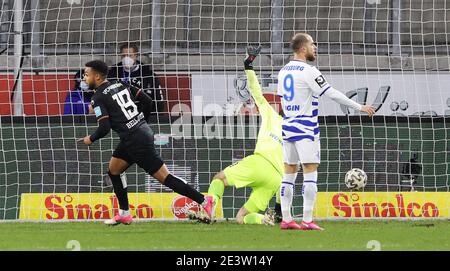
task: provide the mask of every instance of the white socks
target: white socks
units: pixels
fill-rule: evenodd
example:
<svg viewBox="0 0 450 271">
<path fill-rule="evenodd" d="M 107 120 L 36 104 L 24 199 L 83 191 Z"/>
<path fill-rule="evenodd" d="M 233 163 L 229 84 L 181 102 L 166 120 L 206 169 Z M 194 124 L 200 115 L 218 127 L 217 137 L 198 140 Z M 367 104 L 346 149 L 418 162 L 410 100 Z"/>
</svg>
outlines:
<svg viewBox="0 0 450 271">
<path fill-rule="evenodd" d="M 312 221 L 313 215 L 313 211 L 316 199 L 317 191 L 317 177 L 318 175 L 317 171 L 312 172 L 303 174 L 303 185 L 302 189 L 303 203 L 303 221 L 308 223 Z M 281 208 L 283 219 L 283 221 L 287 222 L 291 222 L 293 220 L 291 212 L 293 196 L 294 194 L 294 184 L 298 173 L 289 174 L 285 173 L 283 179 L 280 190 Z"/>
<path fill-rule="evenodd" d="M 286 173 L 285 173 L 283 177 L 283 178 L 280 190 L 281 208 L 282 213 L 283 221 L 287 222 L 291 222 L 293 220 L 292 218 L 291 211 L 293 196 L 294 189 L 294 185 L 297 175 L 297 173 L 290 174 Z"/>
<path fill-rule="evenodd" d="M 311 222 L 312 221 L 313 213 L 317 192 L 317 171 L 313 171 L 315 172 L 305 173 L 303 174 L 304 178 L 302 190 L 303 200 L 303 221 L 307 223 Z"/>
<path fill-rule="evenodd" d="M 119 215 L 121 216 L 125 216 L 130 215 L 130 210 L 125 210 L 119 209 Z"/>
</svg>

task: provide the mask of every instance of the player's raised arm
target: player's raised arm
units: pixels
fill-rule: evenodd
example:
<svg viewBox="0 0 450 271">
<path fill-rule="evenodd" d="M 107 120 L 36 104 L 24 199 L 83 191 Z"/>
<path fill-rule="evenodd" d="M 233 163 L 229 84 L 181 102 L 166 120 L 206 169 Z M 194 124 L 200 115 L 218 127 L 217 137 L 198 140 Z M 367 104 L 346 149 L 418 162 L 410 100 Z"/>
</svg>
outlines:
<svg viewBox="0 0 450 271">
<path fill-rule="evenodd" d="M 341 92 L 337 90 L 330 86 L 330 89 L 329 89 L 323 94 L 327 97 L 333 100 L 338 103 L 352 108 L 367 113 L 369 117 L 372 117 L 375 113 L 375 109 L 373 106 L 369 105 L 361 105 L 349 98 Z"/>
<path fill-rule="evenodd" d="M 368 113 L 369 117 L 373 116 L 375 113 L 375 107 L 368 105 L 362 105 L 356 102 L 349 98 L 341 92 L 335 89 L 330 85 L 326 81 L 320 72 L 314 66 L 312 69 L 311 75 L 308 81 L 309 86 L 311 87 L 314 93 L 320 96 L 325 96 L 329 98 L 338 103 L 360 111 Z"/>
<path fill-rule="evenodd" d="M 252 46 L 247 46 L 246 51 L 246 57 L 244 60 L 244 67 L 247 79 L 248 88 L 257 106 L 260 108 L 266 105 L 270 106 L 264 97 L 262 93 L 261 87 L 258 81 L 256 74 L 253 69 L 253 62 L 256 57 L 260 52 L 261 46 L 256 47 Z"/>
</svg>

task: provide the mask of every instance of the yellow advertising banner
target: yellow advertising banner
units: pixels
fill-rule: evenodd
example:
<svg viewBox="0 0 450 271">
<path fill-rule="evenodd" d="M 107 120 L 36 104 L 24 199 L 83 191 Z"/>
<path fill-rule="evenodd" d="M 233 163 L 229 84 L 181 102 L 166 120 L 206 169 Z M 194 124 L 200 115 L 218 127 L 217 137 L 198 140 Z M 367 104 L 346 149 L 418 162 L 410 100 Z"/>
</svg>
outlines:
<svg viewBox="0 0 450 271">
<path fill-rule="evenodd" d="M 450 217 L 450 192 L 319 192 L 317 196 L 316 206 L 314 214 L 319 218 L 425 218 Z"/>
<path fill-rule="evenodd" d="M 314 215 L 318 218 L 427 218 L 450 217 L 450 192 L 318 192 Z M 99 219 L 108 219 L 117 213 L 119 208 L 117 199 L 113 194 L 105 193 L 57 193 L 53 194 L 23 193 L 21 198 L 19 219 L 36 220 L 54 220 Z M 129 193 L 130 210 L 135 219 L 149 219 L 154 218 L 185 219 L 187 210 L 200 210 L 196 202 L 175 193 Z M 222 202 L 218 202 L 216 210 L 216 218 L 223 218 Z"/>
<path fill-rule="evenodd" d="M 107 193 L 47 193 L 43 194 L 35 193 L 23 193 L 21 197 L 19 219 L 36 220 L 51 220 L 55 221 L 62 220 L 93 219 L 108 219 L 113 217 L 119 211 L 118 201 L 115 195 Z M 134 219 L 149 219 L 153 218 L 182 219 L 187 218 L 187 210 L 199 211 L 199 206 L 195 201 L 175 193 L 128 193 L 130 211 Z M 216 206 L 216 218 L 223 218 L 222 205 L 220 201 Z"/>
</svg>

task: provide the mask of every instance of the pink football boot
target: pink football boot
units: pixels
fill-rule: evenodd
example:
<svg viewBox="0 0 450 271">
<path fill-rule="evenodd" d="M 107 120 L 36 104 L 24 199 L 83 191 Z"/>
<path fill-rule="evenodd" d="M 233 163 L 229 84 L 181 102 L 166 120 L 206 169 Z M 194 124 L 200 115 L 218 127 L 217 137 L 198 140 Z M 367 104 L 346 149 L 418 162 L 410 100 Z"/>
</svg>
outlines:
<svg viewBox="0 0 450 271">
<path fill-rule="evenodd" d="M 113 226 L 121 224 L 129 225 L 131 224 L 133 220 L 131 214 L 127 215 L 121 215 L 117 214 L 114 218 L 106 220 L 104 223 L 104 224 L 108 225 Z"/>
<path fill-rule="evenodd" d="M 291 230 L 289 229 L 296 230 L 303 230 L 302 226 L 298 224 L 293 220 L 289 222 L 282 221 L 280 225 L 280 228 L 283 230 Z"/>
<path fill-rule="evenodd" d="M 312 221 L 308 223 L 301 221 L 303 222 L 299 225 L 302 227 L 302 230 L 316 230 L 323 231 L 324 229 L 320 227 Z"/>
</svg>

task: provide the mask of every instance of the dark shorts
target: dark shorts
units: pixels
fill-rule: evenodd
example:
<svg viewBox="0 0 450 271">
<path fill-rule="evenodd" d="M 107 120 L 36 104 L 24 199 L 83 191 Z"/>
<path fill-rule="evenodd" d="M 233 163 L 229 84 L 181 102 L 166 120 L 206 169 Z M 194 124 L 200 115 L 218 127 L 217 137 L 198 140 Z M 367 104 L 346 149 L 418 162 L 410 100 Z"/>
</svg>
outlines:
<svg viewBox="0 0 450 271">
<path fill-rule="evenodd" d="M 118 158 L 124 160 L 131 165 L 135 163 L 149 174 L 152 175 L 161 168 L 164 163 L 159 154 L 156 150 L 154 144 L 154 137 L 150 130 L 144 129 L 139 129 L 130 134 L 126 139 L 122 138 L 112 155 L 113 157 Z"/>
</svg>

